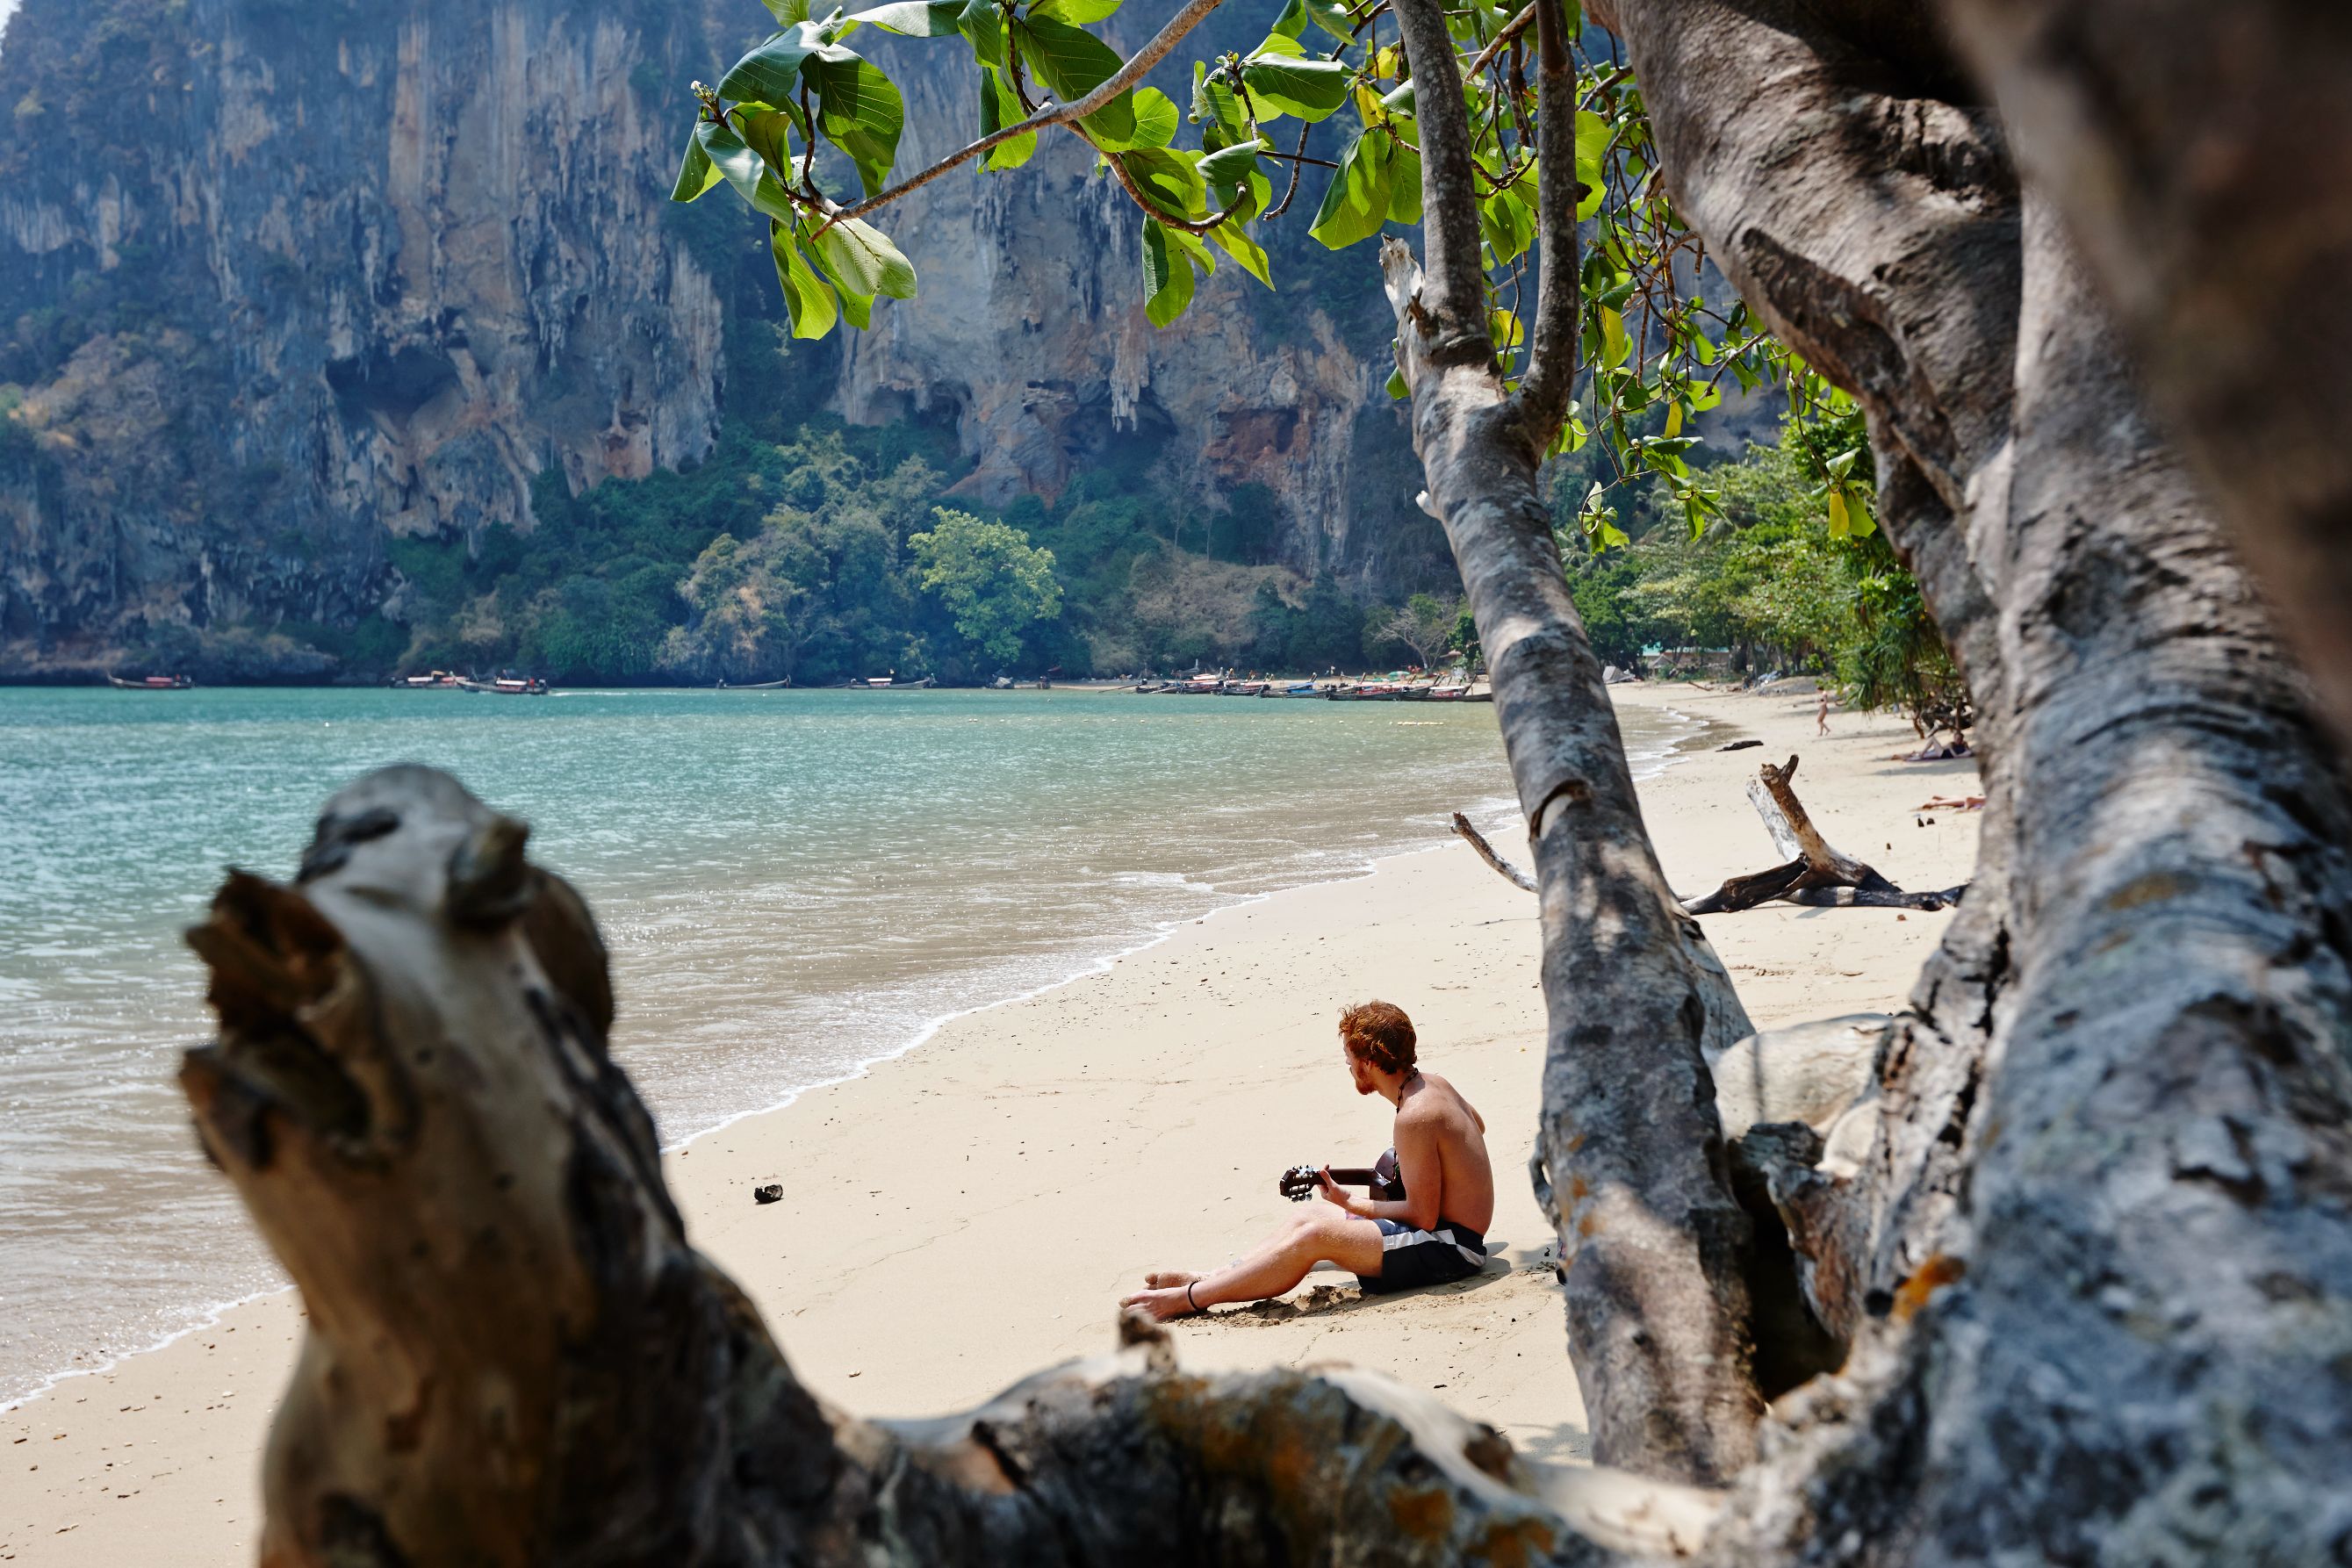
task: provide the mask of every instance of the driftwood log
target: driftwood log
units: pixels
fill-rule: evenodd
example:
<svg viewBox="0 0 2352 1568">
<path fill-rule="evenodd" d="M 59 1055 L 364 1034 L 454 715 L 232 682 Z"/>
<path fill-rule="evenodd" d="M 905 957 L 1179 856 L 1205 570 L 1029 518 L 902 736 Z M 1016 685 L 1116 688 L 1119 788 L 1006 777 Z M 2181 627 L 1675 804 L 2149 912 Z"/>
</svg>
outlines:
<svg viewBox="0 0 2352 1568">
<path fill-rule="evenodd" d="M 1342 1369 L 1202 1377 L 1179 1369 L 1164 1331 L 1130 1319 L 1119 1352 L 1039 1374 L 968 1414 L 914 1423 L 866 1423 L 809 1394 L 741 1290 L 692 1248 L 663 1183 L 652 1121 L 605 1046 L 614 1009 L 602 942 L 578 893 L 525 857 L 527 831 L 433 770 L 401 766 L 367 776 L 330 801 L 293 885 L 234 872 L 189 940 L 210 967 L 219 1038 L 187 1055 L 181 1077 L 203 1141 L 301 1290 L 307 1316 L 302 1352 L 268 1445 L 263 1561 L 273 1568 L 390 1568 L 401 1564 L 909 1564 L 1612 1563 L 1696 1542 L 1718 1499 L 1605 1472 L 1543 1491 L 1505 1438 L 1384 1379 Z"/>
<path fill-rule="evenodd" d="M 1784 862 L 1769 869 L 1729 879 L 1712 893 L 1682 901 L 1684 910 L 1691 915 L 1739 911 L 1775 900 L 1816 907 L 1888 908 L 1936 911 L 1958 902 L 1966 886 L 1937 891 L 1906 893 L 1870 865 L 1827 844 L 1792 786 L 1800 758 L 1792 754 L 1784 765 L 1763 764 L 1746 791 Z"/>
<path fill-rule="evenodd" d="M 1728 879 L 1714 892 L 1679 901 L 1684 913 L 1692 916 L 1745 910 L 1770 902 L 1829 908 L 1885 908 L 1934 911 L 1959 903 L 1967 885 L 1934 891 L 1905 891 L 1866 863 L 1828 846 L 1792 788 L 1799 759 L 1792 755 L 1785 765 L 1763 764 L 1758 778 L 1749 781 L 1747 793 L 1785 862 L 1767 869 Z M 1462 813 L 1453 815 L 1453 828 L 1495 871 L 1525 891 L 1538 891 L 1535 880 L 1497 852 Z"/>
</svg>

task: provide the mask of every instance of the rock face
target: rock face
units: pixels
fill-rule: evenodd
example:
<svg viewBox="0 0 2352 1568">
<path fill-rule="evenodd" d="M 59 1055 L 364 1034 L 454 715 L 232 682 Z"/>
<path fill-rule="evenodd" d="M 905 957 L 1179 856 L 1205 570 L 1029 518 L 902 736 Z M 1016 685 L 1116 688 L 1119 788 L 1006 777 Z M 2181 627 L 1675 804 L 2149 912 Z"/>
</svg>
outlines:
<svg viewBox="0 0 2352 1568">
<path fill-rule="evenodd" d="M 707 451 L 717 426 L 721 315 L 712 285 L 658 222 L 673 128 L 631 84 L 647 45 L 633 24 L 563 0 L 425 0 L 399 6 L 205 0 L 152 8 L 27 0 L 0 52 L 0 98 L 15 105 L 0 149 L 0 315 L 19 323 L 7 379 L 28 383 L 0 479 L 0 631 L 13 671 L 77 665 L 143 626 L 351 621 L 392 593 L 385 536 L 529 522 L 532 476 L 553 464 L 573 486 L 642 474 Z M 38 323 L 68 316 L 44 343 Z"/>
<path fill-rule="evenodd" d="M 721 426 L 730 310 L 772 310 L 774 289 L 729 273 L 765 253 L 756 219 L 736 207 L 730 230 L 680 223 L 666 203 L 691 77 L 714 75 L 761 26 L 751 4 L 589 5 L 579 0 L 24 0 L 0 56 L 0 677 L 84 672 L 172 637 L 219 668 L 233 644 L 254 673 L 320 674 L 302 631 L 401 611 L 391 539 L 531 526 L 534 483 L 582 488 L 700 458 Z M 952 175 L 887 217 L 923 276 L 922 294 L 824 358 L 830 402 L 853 421 L 950 417 L 974 468 L 959 488 L 982 503 L 1059 494 L 1074 473 L 1122 449 L 1155 448 L 1168 481 L 1203 497 L 1255 482 L 1282 502 L 1286 557 L 1378 586 L 1417 585 L 1444 566 L 1435 530 L 1411 510 L 1409 436 L 1382 392 L 1387 344 L 1225 270 L 1183 324 L 1154 334 L 1141 313 L 1136 221 L 1066 135 L 1013 176 Z M 948 47 L 891 38 L 875 46 L 908 99 L 904 168 L 961 142 L 977 114 Z"/>
<path fill-rule="evenodd" d="M 1282 295 L 1270 294 L 1229 263 L 1203 284 L 1194 308 L 1165 331 L 1151 329 L 1141 308 L 1139 215 L 1074 136 L 1048 137 L 1031 163 L 1012 174 L 953 174 L 881 216 L 922 273 L 919 298 L 878 308 L 874 331 L 846 339 L 836 404 L 855 422 L 950 411 L 972 469 L 959 492 L 1000 507 L 1024 491 L 1054 500 L 1076 471 L 1118 439 L 1159 436 L 1171 481 L 1205 497 L 1251 482 L 1267 487 L 1282 504 L 1286 561 L 1309 573 L 1325 565 L 1381 587 L 1395 574 L 1383 537 L 1402 523 L 1422 555 L 1443 540 L 1411 507 L 1415 489 L 1366 482 L 1391 474 L 1377 454 L 1411 441 L 1405 416 L 1381 389 L 1393 366 L 1370 249 L 1325 262 L 1353 280 L 1338 291 L 1339 321 L 1297 284 L 1316 191 L 1308 191 L 1271 241 Z M 961 46 L 893 39 L 868 45 L 905 90 L 908 117 L 901 164 L 919 168 L 970 139 L 976 118 Z M 1217 17 L 1175 60 L 1252 43 L 1263 17 Z M 1161 87 L 1183 102 L 1183 77 L 1163 68 Z"/>
</svg>

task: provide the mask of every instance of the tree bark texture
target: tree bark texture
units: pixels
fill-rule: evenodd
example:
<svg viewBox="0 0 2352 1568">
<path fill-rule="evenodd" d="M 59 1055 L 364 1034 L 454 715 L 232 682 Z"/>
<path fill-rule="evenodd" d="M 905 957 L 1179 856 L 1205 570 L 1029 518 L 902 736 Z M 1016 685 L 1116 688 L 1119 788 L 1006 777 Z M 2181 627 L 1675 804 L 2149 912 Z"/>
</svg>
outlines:
<svg viewBox="0 0 2352 1568">
<path fill-rule="evenodd" d="M 1745 297 L 1791 345 L 1864 403 L 1880 463 L 1883 517 L 1969 676 L 1989 802 L 1978 880 L 1878 1058 L 1879 1126 L 1866 1160 L 1830 1191 L 1787 1191 L 1854 1257 L 1864 1321 L 1844 1376 L 1819 1381 L 1784 1405 L 1741 1494 L 1752 1545 L 1805 1562 L 2313 1562 L 2352 1550 L 2352 1521 L 2329 1478 L 2352 1472 L 2352 893 L 2344 794 L 2300 681 L 2215 512 L 2147 417 L 2100 300 L 2045 201 L 2017 187 L 2000 126 L 1930 32 L 1906 30 L 1906 5 L 1714 0 L 1616 0 L 1677 202 Z"/>
<path fill-rule="evenodd" d="M 1507 393 L 1487 332 L 1466 119 L 1444 18 L 1434 0 L 1399 0 L 1394 11 L 1417 86 L 1423 153 L 1425 270 L 1393 239 L 1382 252 L 1429 508 L 1444 524 L 1487 658 L 1499 723 L 1529 833 L 1541 902 L 1549 1034 L 1539 1154 L 1564 1270 L 1570 1344 L 1601 1462 L 1675 1480 L 1717 1483 L 1748 1462 L 1759 1405 L 1751 1373 L 1748 1291 L 1749 1224 L 1734 1197 L 1706 1062 L 1751 1028 L 1721 965 L 1667 888 L 1642 821 L 1612 703 L 1570 597 L 1537 482 L 1538 456 L 1552 432 Z M 1572 287 L 1540 300 L 1538 342 L 1574 343 Z M 1570 113 L 1571 90 L 1546 75 L 1545 115 Z M 1544 185 L 1546 206 L 1575 201 L 1573 177 Z M 1545 277 L 1574 279 L 1572 253 L 1546 258 Z M 1572 216 L 1545 232 L 1572 237 Z"/>
<path fill-rule="evenodd" d="M 689 1247 L 662 1180 L 650 1118 L 604 1047 L 612 1010 L 601 940 L 575 892 L 524 858 L 525 830 L 431 770 L 404 766 L 368 776 L 331 801 L 294 886 L 235 872 L 190 940 L 211 966 L 220 1038 L 188 1055 L 182 1078 L 203 1139 L 303 1293 L 305 1344 L 268 1444 L 262 1561 L 268 1568 L 856 1564 L 1619 1563 L 1694 1536 L 1713 1499 L 1594 1472 L 1547 1502 L 1504 1438 L 1383 1379 L 1342 1369 L 1202 1377 L 1181 1372 L 1163 1331 L 1131 1319 L 1119 1352 L 1045 1372 L 963 1415 L 899 1425 L 861 1422 L 809 1394 L 740 1289 Z"/>
<path fill-rule="evenodd" d="M 2062 210 L 2158 407 L 2258 574 L 2325 700 L 2340 743 L 2352 739 L 2352 308 L 2343 283 L 2352 273 L 2352 9 L 2297 0 L 1945 0 L 1957 36 L 1998 101 L 2023 171 Z"/>
</svg>

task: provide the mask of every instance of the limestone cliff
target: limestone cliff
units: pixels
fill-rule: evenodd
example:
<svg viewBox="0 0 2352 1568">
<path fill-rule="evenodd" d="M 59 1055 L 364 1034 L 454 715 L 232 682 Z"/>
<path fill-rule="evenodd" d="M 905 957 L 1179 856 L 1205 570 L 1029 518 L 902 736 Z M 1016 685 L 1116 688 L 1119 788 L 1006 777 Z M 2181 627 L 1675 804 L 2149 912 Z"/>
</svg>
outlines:
<svg viewBox="0 0 2352 1568">
<path fill-rule="evenodd" d="M 1381 389 L 1392 365 L 1370 250 L 1328 260 L 1341 278 L 1337 321 L 1298 281 L 1313 189 L 1272 241 L 1282 294 L 1272 296 L 1230 264 L 1205 284 L 1192 310 L 1166 331 L 1154 331 L 1141 309 L 1139 216 L 1073 136 L 1048 138 L 1028 167 L 1011 174 L 956 174 L 917 193 L 884 218 L 923 274 L 919 298 L 878 309 L 874 331 L 845 341 L 837 406 L 858 422 L 947 409 L 975 467 L 958 489 L 997 506 L 1025 490 L 1054 498 L 1076 469 L 1123 435 L 1161 433 L 1171 480 L 1206 497 L 1249 482 L 1266 486 L 1283 503 L 1285 557 L 1305 571 L 1326 565 L 1384 587 L 1396 574 L 1381 544 L 1402 525 L 1417 564 L 1443 542 L 1414 510 L 1392 457 L 1410 431 Z M 904 166 L 919 167 L 970 139 L 977 118 L 961 46 L 895 40 L 871 47 L 903 87 L 908 110 Z M 1255 40 L 1220 36 L 1265 18 L 1219 16 L 1177 59 Z M 1181 72 L 1160 85 L 1182 100 Z"/>
<path fill-rule="evenodd" d="M 1135 223 L 1066 136 L 1011 177 L 953 176 L 889 216 L 924 276 L 920 300 L 879 312 L 873 331 L 824 354 L 727 364 L 730 313 L 772 310 L 773 283 L 743 267 L 765 249 L 750 214 L 696 231 L 666 209 L 688 79 L 715 72 L 760 28 L 756 6 L 559 0 L 24 0 L 0 55 L 0 676 L 89 671 L 149 646 L 180 647 L 217 676 L 328 672 L 304 642 L 312 630 L 402 612 L 390 539 L 531 527 L 533 482 L 551 470 L 572 490 L 700 458 L 719 431 L 730 376 L 824 375 L 800 394 L 859 421 L 950 418 L 973 467 L 961 489 L 982 502 L 1058 494 L 1071 474 L 1122 443 L 1153 439 L 1166 482 L 1203 498 L 1254 481 L 1280 498 L 1286 559 L 1388 587 L 1443 571 L 1442 542 L 1411 508 L 1406 431 L 1382 393 L 1386 333 L 1363 328 L 1370 264 L 1303 304 L 1223 273 L 1185 323 L 1154 334 L 1140 311 Z M 887 61 L 909 101 L 904 166 L 963 140 L 976 113 L 952 59 L 894 39 Z"/>
</svg>

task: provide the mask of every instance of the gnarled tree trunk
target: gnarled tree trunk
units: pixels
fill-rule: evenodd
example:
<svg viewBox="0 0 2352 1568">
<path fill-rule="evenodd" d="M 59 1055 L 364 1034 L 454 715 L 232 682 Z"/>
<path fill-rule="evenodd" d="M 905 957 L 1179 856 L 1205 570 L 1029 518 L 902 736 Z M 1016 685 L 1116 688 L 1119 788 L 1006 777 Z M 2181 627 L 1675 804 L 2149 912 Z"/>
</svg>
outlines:
<svg viewBox="0 0 2352 1568">
<path fill-rule="evenodd" d="M 1979 705 L 1990 805 L 1979 879 L 1881 1062 L 1881 1135 L 1842 1195 L 1870 1321 L 1848 1371 L 1801 1398 L 1774 1460 L 1743 1485 L 1789 1554 L 1808 1560 L 1978 1561 L 2014 1554 L 2103 1561 L 2316 1561 L 2346 1546 L 2347 1523 L 2315 1502 L 2352 1458 L 2352 935 L 2345 802 L 2330 753 L 2299 700 L 2299 682 L 2210 504 L 2153 429 L 2071 245 L 2037 194 L 2019 194 L 1998 125 L 1942 45 L 1907 6 L 1617 0 L 1677 200 L 1746 296 L 1795 348 L 1864 401 L 1881 462 L 1885 521 L 1963 661 Z"/>
<path fill-rule="evenodd" d="M 2352 382 L 2341 371 L 2352 355 L 2352 10 L 2322 0 L 1943 0 L 1958 37 L 1997 99 L 2025 174 L 2055 202 L 2134 353 L 2136 367 L 2231 531 L 2231 541 L 2256 571 L 2323 696 L 2340 743 L 2352 742 Z"/>
</svg>

